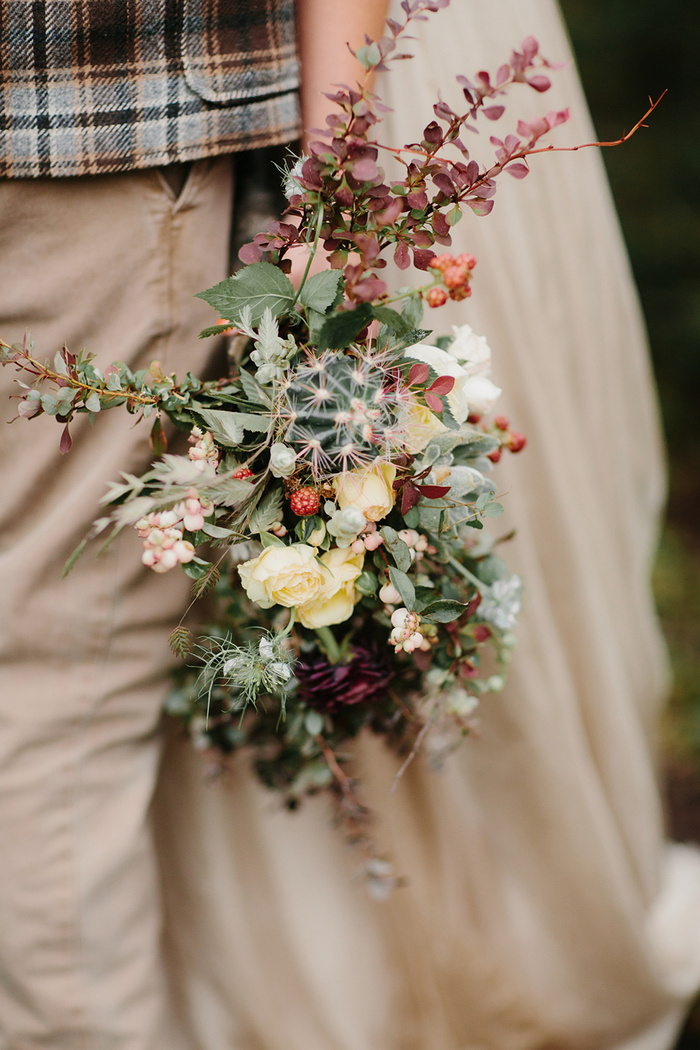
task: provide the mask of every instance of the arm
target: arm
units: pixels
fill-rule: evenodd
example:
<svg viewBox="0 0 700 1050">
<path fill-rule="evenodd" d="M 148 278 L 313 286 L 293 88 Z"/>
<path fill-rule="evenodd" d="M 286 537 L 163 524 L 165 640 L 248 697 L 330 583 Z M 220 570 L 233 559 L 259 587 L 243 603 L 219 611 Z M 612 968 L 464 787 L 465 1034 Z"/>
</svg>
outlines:
<svg viewBox="0 0 700 1050">
<path fill-rule="evenodd" d="M 362 77 L 363 70 L 347 47 L 348 42 L 354 49 L 362 45 L 365 33 L 374 40 L 384 36 L 384 22 L 388 8 L 388 0 L 296 0 L 297 34 L 302 73 L 301 98 L 303 125 L 305 129 L 325 127 L 325 116 L 333 108 L 323 94 L 332 90 L 334 85 L 343 83 L 352 86 Z"/>
</svg>

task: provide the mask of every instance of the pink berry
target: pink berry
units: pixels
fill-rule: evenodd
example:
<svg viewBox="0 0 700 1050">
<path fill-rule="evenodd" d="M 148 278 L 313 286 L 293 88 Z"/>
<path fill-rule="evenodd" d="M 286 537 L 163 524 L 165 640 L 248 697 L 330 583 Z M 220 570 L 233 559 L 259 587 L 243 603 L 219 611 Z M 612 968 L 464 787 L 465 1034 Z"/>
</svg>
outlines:
<svg viewBox="0 0 700 1050">
<path fill-rule="evenodd" d="M 475 266 L 477 261 L 474 255 L 470 253 L 462 253 L 456 257 L 455 262 L 458 265 L 465 266 L 468 270 L 472 270 Z"/>
<path fill-rule="evenodd" d="M 442 306 L 447 300 L 448 296 L 444 289 L 437 287 L 432 287 L 428 293 L 427 299 L 429 307 L 434 308 Z"/>
<path fill-rule="evenodd" d="M 456 289 L 464 285 L 467 278 L 467 268 L 459 265 L 451 265 L 446 268 L 443 273 L 443 279 L 445 284 L 448 289 Z"/>
<path fill-rule="evenodd" d="M 320 499 L 318 493 L 312 487 L 303 487 L 296 490 L 290 497 L 290 506 L 292 511 L 298 516 L 307 516 L 316 514 L 320 506 Z"/>
<path fill-rule="evenodd" d="M 512 432 L 508 443 L 508 447 L 512 453 L 516 453 L 522 450 L 527 445 L 527 439 L 523 434 L 516 432 Z"/>
<path fill-rule="evenodd" d="M 497 428 L 502 431 L 507 431 L 509 426 L 509 420 L 504 416 L 498 415 L 494 421 Z"/>
<path fill-rule="evenodd" d="M 502 456 L 502 452 L 500 448 L 499 448 L 488 454 L 488 459 L 494 463 L 498 463 Z"/>
</svg>

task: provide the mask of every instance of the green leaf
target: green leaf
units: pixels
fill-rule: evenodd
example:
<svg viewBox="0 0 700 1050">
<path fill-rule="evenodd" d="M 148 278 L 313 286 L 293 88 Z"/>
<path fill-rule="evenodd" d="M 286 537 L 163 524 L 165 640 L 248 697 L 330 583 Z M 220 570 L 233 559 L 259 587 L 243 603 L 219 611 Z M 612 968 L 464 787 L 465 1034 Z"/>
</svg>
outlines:
<svg viewBox="0 0 700 1050">
<path fill-rule="evenodd" d="M 403 336 L 412 330 L 413 326 L 409 320 L 395 310 L 385 306 L 373 306 L 373 315 L 375 319 L 388 328 L 396 335 Z"/>
<path fill-rule="evenodd" d="M 411 328 L 418 328 L 423 318 L 423 303 L 419 295 L 412 295 L 403 301 L 402 315 L 409 324 Z"/>
<path fill-rule="evenodd" d="M 295 296 L 295 290 L 290 280 L 278 267 L 266 262 L 258 262 L 244 267 L 237 273 L 214 286 L 196 295 L 211 305 L 220 315 L 230 321 L 235 322 L 238 318 L 242 309 L 248 305 L 251 309 L 251 325 L 258 325 L 265 309 L 270 309 L 274 317 L 282 316 L 290 312 Z"/>
<path fill-rule="evenodd" d="M 252 432 L 267 432 L 270 426 L 271 421 L 269 413 L 264 414 L 250 413 L 242 413 L 238 412 L 235 416 L 236 421 L 244 430 Z"/>
<path fill-rule="evenodd" d="M 215 525 L 214 523 L 205 522 L 200 531 L 214 539 L 227 539 L 232 535 L 232 531 L 230 529 Z"/>
<path fill-rule="evenodd" d="M 258 536 L 263 547 L 276 546 L 285 546 L 284 540 L 269 532 L 261 532 Z"/>
<path fill-rule="evenodd" d="M 358 61 L 365 69 L 369 69 L 377 65 L 381 62 L 381 53 L 376 42 L 373 41 L 357 49 L 355 56 Z"/>
<path fill-rule="evenodd" d="M 451 622 L 458 618 L 467 608 L 466 604 L 449 599 L 441 599 L 427 605 L 421 612 L 421 618 L 429 622 L 440 623 L 446 623 Z"/>
<path fill-rule="evenodd" d="M 307 308 L 323 314 L 330 308 L 336 305 L 340 293 L 343 278 L 341 270 L 325 270 L 310 277 L 301 289 L 298 300 Z"/>
<path fill-rule="evenodd" d="M 369 303 L 361 303 L 356 309 L 334 314 L 327 319 L 320 330 L 318 342 L 319 352 L 328 349 L 341 349 L 347 347 L 359 333 L 364 328 L 371 322 L 373 314 L 372 308 Z"/>
<path fill-rule="evenodd" d="M 97 392 L 92 392 L 86 400 L 85 405 L 89 412 L 96 413 L 100 411 L 102 406 Z M 44 411 L 47 411 L 46 407 Z"/>
<path fill-rule="evenodd" d="M 363 595 L 372 595 L 376 593 L 378 588 L 378 580 L 374 573 L 365 570 L 360 575 L 355 582 L 355 587 L 358 592 Z"/>
<path fill-rule="evenodd" d="M 265 496 L 253 511 L 247 523 L 248 530 L 252 533 L 261 532 L 267 532 L 278 519 L 283 499 L 283 490 L 279 488 L 274 488 Z"/>
<path fill-rule="evenodd" d="M 266 407 L 270 407 L 271 403 L 269 396 L 251 375 L 242 370 L 238 378 L 247 400 L 252 404 L 259 404 Z"/>
<path fill-rule="evenodd" d="M 405 572 L 401 571 L 393 566 L 389 566 L 389 575 L 392 583 L 400 595 L 405 606 L 409 612 L 413 610 L 415 603 L 415 589 L 413 583 Z"/>
<path fill-rule="evenodd" d="M 222 410 L 196 408 L 197 413 L 202 419 L 216 442 L 228 447 L 238 447 L 243 440 L 243 427 L 238 421 L 238 413 Z"/>
<path fill-rule="evenodd" d="M 409 547 L 404 541 L 400 539 L 394 530 L 384 526 L 381 531 L 386 547 L 391 555 L 398 569 L 404 572 L 408 572 L 412 564 Z"/>
</svg>

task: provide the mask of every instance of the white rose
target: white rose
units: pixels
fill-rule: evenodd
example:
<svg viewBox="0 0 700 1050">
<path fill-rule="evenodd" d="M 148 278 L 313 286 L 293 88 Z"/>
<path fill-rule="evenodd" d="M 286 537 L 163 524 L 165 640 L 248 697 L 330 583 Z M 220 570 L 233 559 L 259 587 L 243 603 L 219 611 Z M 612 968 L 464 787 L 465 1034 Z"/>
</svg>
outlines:
<svg viewBox="0 0 700 1050">
<path fill-rule="evenodd" d="M 406 357 L 427 363 L 439 376 L 451 376 L 456 380 L 452 389 L 446 396 L 449 406 L 457 423 L 461 424 L 465 422 L 470 412 L 469 404 L 463 392 L 463 388 L 468 378 L 468 374 L 457 361 L 455 357 L 436 347 L 425 344 L 417 344 L 408 348 L 405 352 Z"/>
<path fill-rule="evenodd" d="M 297 614 L 302 625 L 309 628 L 316 628 L 344 622 L 351 615 L 358 596 L 354 585 L 363 568 L 364 553 L 355 553 L 348 549 L 342 549 L 335 547 L 322 555 L 320 560 L 326 568 L 327 574 L 319 596 L 314 600 L 297 607 Z"/>
<path fill-rule="evenodd" d="M 463 388 L 463 393 L 468 403 L 470 412 L 482 416 L 492 411 L 501 394 L 501 390 L 488 377 L 481 375 L 469 376 Z"/>
<path fill-rule="evenodd" d="M 270 470 L 274 477 L 281 478 L 287 478 L 294 472 L 296 459 L 296 453 L 289 447 L 281 443 L 274 443 L 270 449 Z"/>
<path fill-rule="evenodd" d="M 325 574 L 316 561 L 316 549 L 306 544 L 297 543 L 286 546 L 269 546 L 257 557 L 238 566 L 239 575 L 248 597 L 263 608 L 269 608 L 276 603 L 287 608 L 313 601 L 320 593 L 325 581 Z"/>
<path fill-rule="evenodd" d="M 448 349 L 448 353 L 461 363 L 470 376 L 482 375 L 486 376 L 490 375 L 491 359 L 491 352 L 485 337 L 476 335 L 470 325 L 453 326 L 454 338 Z"/>
</svg>

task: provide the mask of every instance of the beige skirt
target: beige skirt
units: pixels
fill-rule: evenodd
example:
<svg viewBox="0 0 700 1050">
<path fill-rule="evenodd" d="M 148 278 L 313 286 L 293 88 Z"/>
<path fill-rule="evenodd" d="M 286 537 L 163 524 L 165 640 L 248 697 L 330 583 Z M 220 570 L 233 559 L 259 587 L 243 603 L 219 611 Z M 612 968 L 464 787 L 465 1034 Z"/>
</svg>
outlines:
<svg viewBox="0 0 700 1050">
<path fill-rule="evenodd" d="M 383 817 L 378 832 L 409 884 L 384 903 L 371 902 L 353 876 L 357 861 L 333 833 L 325 801 L 310 802 L 296 816 L 281 812 L 238 761 L 226 780 L 210 787 L 187 743 L 175 739 L 167 754 L 155 810 L 167 914 L 166 938 L 176 1007 L 196 1047 L 276 1050 L 663 1050 L 671 1046 L 688 1000 L 700 984 L 700 853 L 665 842 L 655 769 L 656 719 L 667 687 L 667 662 L 650 597 L 649 574 L 665 487 L 657 408 L 640 312 L 600 156 L 592 150 L 532 158 L 530 177 L 520 183 L 503 176 L 491 217 L 465 216 L 455 230 L 455 249 L 477 255 L 473 300 L 426 313 L 426 325 L 443 331 L 465 322 L 487 336 L 504 396 L 499 408 L 530 441 L 522 455 L 504 457 L 496 475 L 506 509 L 499 531 L 518 530 L 502 553 L 526 581 L 526 601 L 507 690 L 482 702 L 480 739 L 469 740 L 439 773 L 416 761 L 393 795 L 389 790 L 397 762 L 373 742 L 363 747 L 362 758 L 371 803 Z M 420 27 L 414 62 L 397 63 L 379 87 L 392 109 L 382 137 L 397 145 L 420 138 L 438 90 L 457 102 L 454 75 L 498 66 L 527 34 L 537 36 L 548 59 L 570 61 L 569 45 L 553 0 L 457 0 Z M 557 144 L 574 144 L 594 139 L 577 75 L 569 63 L 548 95 L 514 89 L 504 118 L 480 137 L 514 126 L 516 118 L 570 105 L 573 120 L 554 134 Z"/>
</svg>

